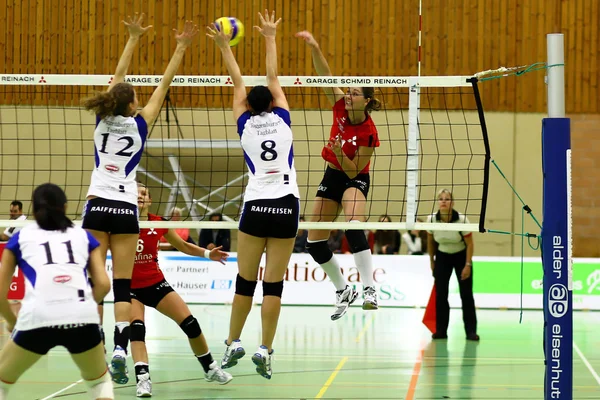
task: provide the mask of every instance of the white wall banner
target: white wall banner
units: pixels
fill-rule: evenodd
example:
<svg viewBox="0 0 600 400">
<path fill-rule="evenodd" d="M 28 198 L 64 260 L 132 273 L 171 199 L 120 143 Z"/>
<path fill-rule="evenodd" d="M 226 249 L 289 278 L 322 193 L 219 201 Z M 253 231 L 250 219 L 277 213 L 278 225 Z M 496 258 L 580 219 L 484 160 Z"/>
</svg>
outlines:
<svg viewBox="0 0 600 400">
<path fill-rule="evenodd" d="M 540 258 L 526 258 L 523 268 L 523 285 L 521 289 L 521 265 L 519 258 L 505 257 L 474 257 L 473 264 L 475 298 L 477 308 L 520 308 L 522 289 L 522 307 L 542 309 L 542 270 Z M 233 300 L 237 270 L 237 253 L 230 253 L 229 261 L 225 265 L 202 258 L 188 256 L 179 252 L 163 251 L 159 253 L 159 264 L 167 280 L 187 303 L 226 304 Z M 426 307 L 433 283 L 428 256 L 373 255 L 373 277 L 378 294 L 380 306 Z M 307 253 L 292 255 L 285 278 L 282 305 L 333 305 L 335 301 L 335 288 L 320 266 Z M 600 310 L 600 259 L 574 259 L 574 308 Z M 362 283 L 352 255 L 336 255 L 342 268 L 344 277 L 362 293 Z M 452 307 L 461 307 L 456 275 L 452 275 L 449 290 L 449 302 Z M 260 304 L 262 300 L 262 283 L 265 261 L 264 255 L 259 272 L 255 301 Z M 112 267 L 110 257 L 106 266 L 110 274 Z M 113 301 L 112 291 L 105 300 Z M 359 298 L 355 304 L 362 303 Z"/>
</svg>

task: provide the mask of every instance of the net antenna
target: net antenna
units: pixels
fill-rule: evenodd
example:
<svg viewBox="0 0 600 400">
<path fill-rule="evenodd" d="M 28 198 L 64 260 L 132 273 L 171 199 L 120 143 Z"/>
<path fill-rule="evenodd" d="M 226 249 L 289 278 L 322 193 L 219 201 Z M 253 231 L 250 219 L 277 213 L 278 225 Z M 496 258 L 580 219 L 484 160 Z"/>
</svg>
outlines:
<svg viewBox="0 0 600 400">
<path fill-rule="evenodd" d="M 547 34 L 547 49 L 548 65 L 556 67 L 547 69 L 546 84 L 547 82 L 548 117 L 543 119 L 542 124 L 543 211 L 542 236 L 543 292 L 545 370 L 544 399 L 573 400 L 573 312 L 572 249 L 571 175 L 570 119 L 565 117 L 564 72 L 564 35 L 559 33 Z"/>
</svg>

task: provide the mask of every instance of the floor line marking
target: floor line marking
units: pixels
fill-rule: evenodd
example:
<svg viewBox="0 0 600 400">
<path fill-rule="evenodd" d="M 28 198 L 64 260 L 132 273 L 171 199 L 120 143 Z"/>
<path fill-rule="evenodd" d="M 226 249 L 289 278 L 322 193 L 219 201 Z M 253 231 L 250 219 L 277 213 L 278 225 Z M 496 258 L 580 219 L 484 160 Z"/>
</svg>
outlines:
<svg viewBox="0 0 600 400">
<path fill-rule="evenodd" d="M 48 400 L 53 398 L 66 391 L 80 383 L 83 382 L 83 379 L 81 379 L 77 381 L 54 393 L 49 395 L 50 396 L 45 397 L 42 399 L 40 400 Z"/>
<path fill-rule="evenodd" d="M 600 384 L 600 377 L 596 372 L 583 353 L 576 344 L 577 343 L 573 342 L 573 348 L 575 349 L 579 356 L 590 372 L 595 379 L 598 384 L 599 386 Z"/>
<path fill-rule="evenodd" d="M 375 314 L 372 314 L 371 318 L 365 322 L 365 323 L 361 331 L 354 341 L 357 343 L 359 343 L 362 338 L 373 322 L 375 318 Z"/>
<path fill-rule="evenodd" d="M 323 386 L 315 397 L 315 399 L 321 399 L 324 395 L 333 382 L 339 372 L 347 361 L 348 357 L 347 356 L 341 359 L 341 360 L 336 367 Z"/>
<path fill-rule="evenodd" d="M 418 355 L 414 365 L 412 374 L 407 393 L 405 400 L 413 400 L 414 398 L 415 392 L 421 369 L 424 356 L 425 348 L 426 344 L 421 342 L 421 348 Z"/>
</svg>

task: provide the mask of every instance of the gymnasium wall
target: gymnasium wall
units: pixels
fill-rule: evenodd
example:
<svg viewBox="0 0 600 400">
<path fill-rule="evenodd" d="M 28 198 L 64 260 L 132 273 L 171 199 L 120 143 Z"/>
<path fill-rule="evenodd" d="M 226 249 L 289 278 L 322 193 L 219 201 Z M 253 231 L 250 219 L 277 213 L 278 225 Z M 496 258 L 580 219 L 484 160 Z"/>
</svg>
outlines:
<svg viewBox="0 0 600 400">
<path fill-rule="evenodd" d="M 309 50 L 292 35 L 303 28 L 312 31 L 319 42 L 335 75 L 417 75 L 418 0 L 400 2 L 376 0 L 367 3 L 356 0 L 237 2 L 229 0 L 206 2 L 183 0 L 142 1 L 0 0 L 0 39 L 0 71 L 4 73 L 44 73 L 111 74 L 128 37 L 120 20 L 139 9 L 154 28 L 141 40 L 130 69 L 130 74 L 161 74 L 176 44 L 169 31 L 185 18 L 198 22 L 201 29 L 208 21 L 224 15 L 236 16 L 246 24 L 246 38 L 234 50 L 244 75 L 264 74 L 263 45 L 259 36 L 250 29 L 257 21 L 256 13 L 264 7 L 275 8 L 283 19 L 278 38 L 281 75 L 314 75 Z M 600 236 L 600 215 L 595 211 L 597 159 L 600 152 L 593 136 L 598 133 L 600 102 L 598 95 L 598 54 L 600 6 L 593 0 L 552 1 L 484 0 L 469 3 L 459 0 L 442 2 L 423 1 L 423 46 L 421 75 L 469 74 L 492 68 L 544 62 L 546 58 L 545 35 L 551 32 L 565 33 L 567 111 L 573 120 L 573 156 L 574 250 L 576 256 L 598 256 L 599 252 L 591 240 Z M 490 132 L 492 155 L 521 196 L 541 220 L 541 184 L 540 129 L 546 106 L 544 71 L 481 83 L 483 101 Z M 48 116 L 60 125 L 66 120 L 76 122 L 64 127 L 70 140 L 62 142 L 49 140 L 54 133 L 36 136 L 34 140 L 5 141 L 11 130 L 2 129 L 0 153 L 2 157 L 1 191 L 14 182 L 29 182 L 33 170 L 38 171 L 38 178 L 68 181 L 70 198 L 82 198 L 85 194 L 80 187 L 89 179 L 90 155 L 91 142 L 80 142 L 82 116 L 54 114 Z M 520 228 L 520 204 L 492 166 L 487 227 L 515 231 Z M 193 75 L 227 74 L 219 52 L 201 31 L 199 38 L 188 52 L 178 73 Z M 206 160 L 189 162 L 185 167 L 209 177 L 216 186 L 245 168 L 240 158 L 231 157 L 225 152 L 218 164 L 206 165 Z M 477 236 L 479 253 L 493 255 L 519 255 L 520 241 L 514 237 L 486 234 Z M 67 154 L 59 167 L 50 164 L 48 156 L 35 156 L 32 145 L 49 152 Z M 53 95 L 53 102 L 72 105 L 78 102 L 80 94 L 67 91 Z M 14 87 L 0 86 L 0 104 L 15 104 Z M 19 104 L 42 104 L 45 98 L 38 89 L 29 89 L 30 97 L 18 100 Z M 219 96 L 211 96 L 198 105 L 184 102 L 180 106 L 223 106 Z M 6 218 L 8 203 L 3 194 L 0 204 L 0 218 Z M 17 164 L 24 170 L 18 174 L 4 172 Z M 309 96 L 304 107 L 318 107 L 318 102 Z M 20 140 L 34 134 L 23 127 L 19 133 Z M 537 233 L 535 225 L 527 218 L 525 229 Z M 40 168 L 52 168 L 52 173 L 39 174 Z M 206 173 L 217 166 L 222 172 Z M 149 160 L 147 167 L 161 161 Z"/>
</svg>

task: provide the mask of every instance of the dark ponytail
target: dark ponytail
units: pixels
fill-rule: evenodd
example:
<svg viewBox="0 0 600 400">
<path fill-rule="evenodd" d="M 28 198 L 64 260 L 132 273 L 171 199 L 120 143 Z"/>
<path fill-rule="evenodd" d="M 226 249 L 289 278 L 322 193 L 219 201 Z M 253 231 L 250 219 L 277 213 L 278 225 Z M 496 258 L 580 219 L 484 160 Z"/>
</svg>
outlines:
<svg viewBox="0 0 600 400">
<path fill-rule="evenodd" d="M 363 87 L 362 89 L 364 97 L 369 100 L 369 101 L 365 107 L 365 112 L 369 113 L 369 114 L 373 111 L 378 111 L 380 110 L 382 105 L 380 100 L 374 97 L 375 91 L 376 90 L 372 87 Z"/>
<path fill-rule="evenodd" d="M 93 111 L 100 119 L 104 119 L 105 117 L 118 115 L 125 116 L 129 116 L 129 104 L 133 102 L 135 97 L 135 92 L 132 85 L 128 83 L 118 83 L 109 92 L 97 92 L 91 97 L 84 99 L 82 102 L 83 107 L 89 111 Z"/>
<path fill-rule="evenodd" d="M 67 200 L 65 193 L 59 186 L 51 183 L 47 183 L 39 186 L 34 190 L 32 197 L 33 209 L 34 217 L 38 225 L 44 230 L 54 231 L 59 230 L 64 232 L 68 228 L 73 226 L 73 222 L 65 215 L 65 207 Z"/>
</svg>

